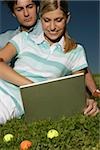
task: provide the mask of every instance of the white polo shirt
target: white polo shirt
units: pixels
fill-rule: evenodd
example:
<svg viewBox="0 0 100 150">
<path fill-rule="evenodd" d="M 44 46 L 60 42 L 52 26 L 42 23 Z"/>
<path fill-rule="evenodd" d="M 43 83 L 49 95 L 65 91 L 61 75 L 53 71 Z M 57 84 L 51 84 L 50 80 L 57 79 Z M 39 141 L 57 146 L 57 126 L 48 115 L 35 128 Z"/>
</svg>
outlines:
<svg viewBox="0 0 100 150">
<path fill-rule="evenodd" d="M 43 33 L 41 33 L 41 35 L 37 37 L 36 37 L 33 35 L 31 35 L 26 32 L 22 32 L 16 36 L 11 40 L 9 41 L 16 47 L 17 51 L 17 56 L 18 58 L 15 64 L 15 65 L 14 69 L 23 75 L 35 82 L 52 79 L 63 76 L 71 74 L 76 71 L 86 68 L 88 66 L 87 63 L 84 48 L 80 45 L 76 45 L 78 46 L 74 49 L 64 54 L 63 43 L 64 38 L 62 36 L 62 39 L 58 42 L 50 46 L 50 45 L 44 38 Z"/>
<path fill-rule="evenodd" d="M 63 42 L 64 38 L 62 36 L 62 38 L 59 42 L 54 44 L 51 47 L 50 45 L 44 38 L 43 33 L 39 36 L 37 37 L 27 33 L 28 32 L 22 32 L 17 35 L 10 40 L 10 41 L 16 48 L 17 57 L 18 59 L 16 60 L 14 69 L 21 74 L 26 77 L 30 79 L 34 82 L 37 82 L 56 78 L 71 74 L 75 71 L 86 68 L 87 67 L 87 63 L 85 55 L 84 49 L 81 45 L 77 45 L 77 48 L 74 49 L 66 53 L 64 53 L 63 46 Z M 7 116 L 8 112 L 12 114 L 11 115 L 7 117 L 10 118 L 14 117 L 12 115 L 16 109 L 16 117 L 17 117 L 21 116 L 24 112 L 23 104 L 22 101 L 20 93 L 19 87 L 16 86 L 5 81 L 1 79 L 0 80 L 0 95 L 2 95 L 0 101 L 7 109 L 5 113 Z"/>
</svg>

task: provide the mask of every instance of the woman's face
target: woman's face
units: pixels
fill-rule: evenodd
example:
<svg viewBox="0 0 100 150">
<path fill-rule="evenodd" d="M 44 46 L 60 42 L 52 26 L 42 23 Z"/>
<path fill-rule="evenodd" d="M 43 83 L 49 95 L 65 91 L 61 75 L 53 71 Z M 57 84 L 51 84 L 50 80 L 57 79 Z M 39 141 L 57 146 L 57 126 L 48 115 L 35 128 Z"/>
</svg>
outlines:
<svg viewBox="0 0 100 150">
<path fill-rule="evenodd" d="M 44 33 L 46 40 L 52 44 L 60 40 L 60 39 L 63 35 L 65 30 L 66 22 L 66 17 L 63 12 L 63 10 L 62 12 L 59 8 L 53 11 L 50 11 L 46 13 L 43 14 L 41 18 L 42 25 Z"/>
</svg>

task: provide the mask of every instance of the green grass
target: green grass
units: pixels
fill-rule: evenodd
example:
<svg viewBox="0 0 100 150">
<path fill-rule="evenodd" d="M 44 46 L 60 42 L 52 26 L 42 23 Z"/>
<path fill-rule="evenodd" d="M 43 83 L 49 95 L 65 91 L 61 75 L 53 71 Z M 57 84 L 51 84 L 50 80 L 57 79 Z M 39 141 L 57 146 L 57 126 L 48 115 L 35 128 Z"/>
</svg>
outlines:
<svg viewBox="0 0 100 150">
<path fill-rule="evenodd" d="M 60 119 L 55 121 L 49 120 L 35 121 L 29 124 L 24 121 L 24 118 L 20 119 L 16 119 L 9 121 L 4 125 L 0 126 L 0 150 L 19 150 L 19 146 L 22 141 L 28 139 L 26 140 L 30 140 L 32 143 L 32 145 L 31 150 L 98 150 L 100 149 L 99 136 L 100 138 L 99 130 L 100 132 L 99 119 L 100 115 L 98 114 L 97 116 L 93 117 L 87 117 L 80 114 L 77 114 L 77 115 L 67 118 L 64 117 Z M 51 139 L 47 138 L 47 134 L 50 129 L 55 129 L 59 132 L 59 136 L 55 138 Z M 12 141 L 7 143 L 6 144 L 3 140 L 4 135 L 10 133 L 14 135 L 14 137 Z"/>
</svg>

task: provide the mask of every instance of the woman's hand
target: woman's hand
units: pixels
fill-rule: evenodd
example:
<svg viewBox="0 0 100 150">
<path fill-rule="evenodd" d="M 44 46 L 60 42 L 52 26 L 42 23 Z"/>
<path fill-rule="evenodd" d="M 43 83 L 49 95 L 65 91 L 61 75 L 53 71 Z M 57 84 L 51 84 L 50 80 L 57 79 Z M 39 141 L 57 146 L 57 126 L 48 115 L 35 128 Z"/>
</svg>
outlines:
<svg viewBox="0 0 100 150">
<path fill-rule="evenodd" d="M 98 107 L 97 106 L 97 102 L 95 100 L 91 99 L 87 99 L 86 109 L 85 107 L 84 111 L 84 115 L 91 116 L 93 116 L 98 115 L 96 114 L 100 112 L 100 111 Z"/>
</svg>

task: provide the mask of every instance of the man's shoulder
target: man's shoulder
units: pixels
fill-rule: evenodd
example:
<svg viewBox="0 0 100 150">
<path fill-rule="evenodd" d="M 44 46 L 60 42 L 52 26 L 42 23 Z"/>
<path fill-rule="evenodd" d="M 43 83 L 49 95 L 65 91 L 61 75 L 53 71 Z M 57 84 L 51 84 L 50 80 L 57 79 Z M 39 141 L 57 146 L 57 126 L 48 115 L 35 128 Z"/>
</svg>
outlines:
<svg viewBox="0 0 100 150">
<path fill-rule="evenodd" d="M 0 38 L 3 37 L 7 36 L 11 37 L 14 36 L 14 35 L 19 33 L 19 28 L 11 30 L 7 30 L 7 31 L 0 34 Z"/>
<path fill-rule="evenodd" d="M 0 35 L 0 48 L 4 47 L 9 41 L 9 40 L 17 34 L 19 33 L 19 29 L 14 29 L 16 30 L 9 30 L 1 34 Z"/>
</svg>

